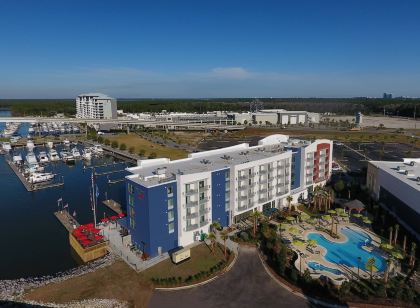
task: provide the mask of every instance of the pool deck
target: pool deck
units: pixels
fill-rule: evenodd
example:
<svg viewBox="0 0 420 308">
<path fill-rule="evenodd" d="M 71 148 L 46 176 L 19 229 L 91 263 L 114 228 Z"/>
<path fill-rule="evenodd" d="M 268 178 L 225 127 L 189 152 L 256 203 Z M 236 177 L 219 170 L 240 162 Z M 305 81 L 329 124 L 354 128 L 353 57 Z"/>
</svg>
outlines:
<svg viewBox="0 0 420 308">
<path fill-rule="evenodd" d="M 298 252 L 298 257 L 295 263 L 296 268 L 303 272 L 307 269 L 309 270 L 313 278 L 318 278 L 323 275 L 329 277 L 335 284 L 339 285 L 350 278 L 357 278 L 358 267 L 351 267 L 344 265 L 333 263 L 326 260 L 327 249 L 326 249 L 320 245 L 317 245 L 308 251 L 307 244 L 300 246 L 293 245 L 293 240 L 298 239 L 306 241 L 308 237 L 308 234 L 316 232 L 322 235 L 329 241 L 337 243 L 345 243 L 348 239 L 341 231 L 343 228 L 350 227 L 355 230 L 363 232 L 369 235 L 372 240 L 370 244 L 376 248 L 379 248 L 381 241 L 379 237 L 369 229 L 361 227 L 353 223 L 346 221 L 340 221 L 337 228 L 337 232 L 340 238 L 333 238 L 326 232 L 315 230 L 314 226 L 305 222 L 291 225 L 299 229 L 297 234 L 293 235 L 288 232 L 283 232 L 282 237 L 290 241 L 290 247 L 294 250 Z M 311 269 L 306 263 L 312 261 L 313 261 L 330 268 L 339 270 L 344 274 L 338 275 L 322 270 L 319 271 Z M 365 270 L 363 265 L 359 268 L 360 277 L 365 278 L 370 278 L 370 273 Z M 371 251 L 369 248 L 361 247 L 367 251 Z"/>
</svg>

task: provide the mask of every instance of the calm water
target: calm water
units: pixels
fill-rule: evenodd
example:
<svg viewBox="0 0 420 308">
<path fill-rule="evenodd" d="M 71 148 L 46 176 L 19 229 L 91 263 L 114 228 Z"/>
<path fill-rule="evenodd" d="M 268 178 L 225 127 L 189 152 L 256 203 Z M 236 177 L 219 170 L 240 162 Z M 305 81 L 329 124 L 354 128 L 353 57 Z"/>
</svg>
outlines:
<svg viewBox="0 0 420 308">
<path fill-rule="evenodd" d="M 27 191 L 5 161 L 6 157 L 0 154 L 0 243 L 1 247 L 0 260 L 0 279 L 11 279 L 23 277 L 51 274 L 77 266 L 77 262 L 72 256 L 71 250 L 68 241 L 68 234 L 64 227 L 60 224 L 53 214 L 57 209 L 57 200 L 62 196 L 64 203 L 69 203 L 70 213 L 76 212 L 78 222 L 85 223 L 93 221 L 89 198 L 89 192 L 91 173 L 91 169 L 83 170 L 83 161 L 78 161 L 73 167 L 61 162 L 51 164 L 47 169 L 64 177 L 65 185 L 59 188 L 54 188 L 32 192 Z M 106 196 L 120 202 L 124 199 L 124 187 L 123 182 L 108 186 L 106 176 L 99 176 L 97 181 L 99 189 L 98 203 L 104 200 Z M 92 160 L 92 165 L 96 165 L 114 161 L 109 156 L 100 159 Z M 103 217 L 104 213 L 113 214 L 107 208 L 100 204 L 97 212 L 99 217 Z M 125 173 L 117 173 L 109 176 L 110 179 L 121 179 Z M 114 167 L 98 168 L 97 173 L 107 171 Z M 45 148 L 35 149 L 35 153 Z M 121 169 L 121 165 L 116 169 Z"/>
<path fill-rule="evenodd" d="M 348 239 L 348 241 L 341 243 L 334 243 L 328 240 L 322 235 L 318 233 L 312 233 L 308 234 L 308 239 L 316 240 L 318 245 L 322 246 L 327 249 L 327 253 L 325 257 L 329 262 L 346 265 L 350 267 L 358 267 L 358 257 L 361 257 L 360 267 L 364 269 L 367 262 L 370 257 L 375 258 L 375 266 L 380 272 L 384 271 L 386 266 L 384 258 L 374 252 L 368 252 L 361 247 L 366 243 L 371 243 L 371 238 L 363 232 L 360 232 L 347 227 L 342 230 L 342 232 Z"/>
</svg>

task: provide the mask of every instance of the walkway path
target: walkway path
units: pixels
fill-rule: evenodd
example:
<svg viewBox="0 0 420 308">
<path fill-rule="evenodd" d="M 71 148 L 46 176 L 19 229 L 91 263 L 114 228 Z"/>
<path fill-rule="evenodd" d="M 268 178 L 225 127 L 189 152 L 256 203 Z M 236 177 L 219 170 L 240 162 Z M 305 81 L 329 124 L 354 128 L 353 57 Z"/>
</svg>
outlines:
<svg viewBox="0 0 420 308">
<path fill-rule="evenodd" d="M 154 291 L 149 307 L 167 307 L 172 306 L 176 303 L 182 303 L 182 308 L 233 307 L 239 307 L 243 308 L 252 307 L 307 307 L 310 305 L 305 300 L 293 294 L 281 287 L 268 275 L 260 261 L 259 257 L 255 248 L 248 248 L 240 247 L 237 261 L 232 270 L 219 278 L 203 286 L 191 289 L 178 291 Z"/>
</svg>

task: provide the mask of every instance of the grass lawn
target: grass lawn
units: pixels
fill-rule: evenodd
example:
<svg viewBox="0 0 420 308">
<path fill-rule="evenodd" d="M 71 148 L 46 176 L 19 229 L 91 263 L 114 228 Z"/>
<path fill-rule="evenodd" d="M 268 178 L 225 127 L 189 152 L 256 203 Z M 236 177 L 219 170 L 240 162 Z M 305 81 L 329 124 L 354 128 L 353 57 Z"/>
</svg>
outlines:
<svg viewBox="0 0 420 308">
<path fill-rule="evenodd" d="M 139 153 L 140 150 L 145 150 L 145 157 L 149 156 L 152 152 L 156 153 L 157 157 L 167 157 L 173 160 L 177 159 L 186 158 L 188 153 L 181 149 L 175 149 L 167 147 L 163 145 L 156 144 L 144 139 L 136 134 L 132 133 L 128 134 L 121 134 L 113 136 L 106 136 L 105 138 L 110 140 L 111 142 L 115 140 L 118 141 L 119 144 L 124 143 L 127 145 L 127 150 L 131 147 L 135 147 L 135 153 Z"/>
<path fill-rule="evenodd" d="M 191 259 L 177 265 L 173 264 L 170 258 L 164 261 L 143 272 L 144 277 L 149 280 L 153 278 L 181 277 L 183 281 L 188 277 L 196 274 L 202 271 L 207 271 L 221 261 L 224 260 L 223 247 L 221 246 L 215 246 L 215 251 L 211 253 L 211 249 L 205 244 L 203 243 L 191 249 Z"/>
<path fill-rule="evenodd" d="M 152 288 L 151 284 L 145 281 L 141 274 L 138 274 L 122 261 L 118 261 L 108 267 L 102 268 L 96 271 L 55 284 L 50 284 L 27 292 L 24 299 L 44 302 L 65 303 L 76 300 L 91 299 L 95 298 L 106 299 L 117 299 L 127 301 L 132 307 L 147 307 L 152 294 Z"/>
</svg>

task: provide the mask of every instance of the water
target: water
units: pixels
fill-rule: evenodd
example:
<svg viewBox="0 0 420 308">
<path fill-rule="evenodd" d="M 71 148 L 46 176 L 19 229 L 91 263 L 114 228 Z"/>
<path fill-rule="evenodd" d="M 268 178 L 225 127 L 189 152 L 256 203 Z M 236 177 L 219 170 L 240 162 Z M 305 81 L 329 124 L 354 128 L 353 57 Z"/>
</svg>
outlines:
<svg viewBox="0 0 420 308">
<path fill-rule="evenodd" d="M 372 240 L 369 235 L 363 232 L 357 231 L 351 228 L 347 227 L 342 229 L 342 233 L 349 239 L 343 243 L 337 243 L 329 241 L 322 235 L 318 233 L 312 233 L 308 234 L 308 239 L 312 239 L 317 241 L 317 244 L 327 249 L 326 260 L 332 263 L 341 264 L 351 267 L 358 267 L 358 257 L 361 257 L 360 266 L 361 269 L 365 269 L 368 259 L 372 257 L 375 259 L 375 266 L 379 272 L 383 272 L 386 267 L 386 262 L 384 258 L 374 251 L 370 253 L 361 247 L 366 243 L 370 243 Z"/>
<path fill-rule="evenodd" d="M 6 156 L 0 154 L 0 243 L 1 247 L 0 260 L 0 279 L 10 279 L 51 274 L 72 268 L 78 265 L 72 254 L 69 244 L 67 231 L 52 213 L 57 210 L 57 200 L 62 197 L 64 202 L 69 204 L 70 213 L 76 212 L 76 219 L 81 223 L 87 223 L 93 221 L 89 193 L 91 174 L 91 169 L 83 170 L 83 161 L 77 161 L 75 165 L 69 166 L 62 162 L 57 162 L 47 167 L 47 171 L 52 171 L 64 177 L 65 185 L 59 188 L 53 188 L 32 192 L 28 192 L 5 161 Z M 125 198 L 123 182 L 108 186 L 106 176 L 101 176 L 97 179 L 99 191 L 98 204 L 98 216 L 103 218 L 104 212 L 108 215 L 113 213 L 100 203 L 107 198 L 111 198 L 121 203 Z M 110 157 L 105 157 L 92 160 L 92 165 L 103 164 L 114 160 Z M 118 179 L 123 177 L 125 173 L 117 173 L 109 176 L 110 179 Z M 110 167 L 97 169 L 98 173 L 106 171 Z M 35 153 L 46 148 L 36 148 Z"/>
<path fill-rule="evenodd" d="M 307 263 L 310 268 L 314 270 L 318 270 L 330 272 L 336 275 L 341 275 L 342 273 L 340 270 L 328 267 L 318 263 L 314 261 L 311 261 Z"/>
</svg>

